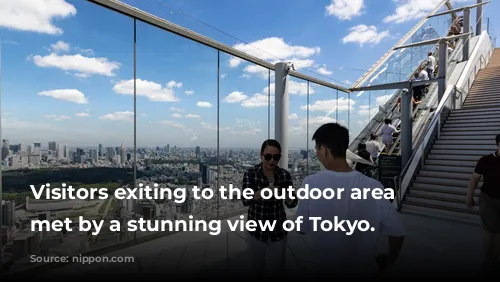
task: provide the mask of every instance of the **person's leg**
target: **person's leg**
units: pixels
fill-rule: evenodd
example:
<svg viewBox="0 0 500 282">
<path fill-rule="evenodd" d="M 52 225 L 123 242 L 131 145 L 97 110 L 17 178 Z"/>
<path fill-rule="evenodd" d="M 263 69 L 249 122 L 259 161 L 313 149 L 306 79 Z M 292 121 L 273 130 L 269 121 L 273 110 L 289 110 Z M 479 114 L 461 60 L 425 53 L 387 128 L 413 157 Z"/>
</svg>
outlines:
<svg viewBox="0 0 500 282">
<path fill-rule="evenodd" d="M 266 256 L 268 249 L 268 244 L 265 243 L 259 240 L 247 233 L 247 238 L 248 250 L 250 255 L 251 271 L 252 271 L 251 276 L 256 277 L 261 277 L 264 275 L 266 268 Z"/>
<path fill-rule="evenodd" d="M 481 193 L 479 197 L 479 207 L 481 220 L 484 230 L 483 234 L 484 262 L 485 271 L 490 275 L 494 269 L 498 267 L 498 263 L 500 251 L 500 199 L 495 199 L 484 193 Z"/>
<path fill-rule="evenodd" d="M 268 262 L 267 266 L 268 272 L 271 275 L 277 274 L 278 275 L 282 274 L 286 272 L 286 257 L 287 241 L 287 237 L 283 238 L 285 239 L 279 241 L 270 243 L 269 246 L 268 258 Z"/>
</svg>

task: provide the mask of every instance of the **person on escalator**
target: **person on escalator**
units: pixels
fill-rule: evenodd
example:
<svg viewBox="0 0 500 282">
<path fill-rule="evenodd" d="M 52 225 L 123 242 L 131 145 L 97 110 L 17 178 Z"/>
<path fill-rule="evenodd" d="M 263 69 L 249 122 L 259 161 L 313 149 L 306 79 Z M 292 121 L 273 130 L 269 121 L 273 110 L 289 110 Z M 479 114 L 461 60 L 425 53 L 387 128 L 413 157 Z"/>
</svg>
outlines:
<svg viewBox="0 0 500 282">
<path fill-rule="evenodd" d="M 382 136 L 382 142 L 384 146 L 385 144 L 385 152 L 388 153 L 393 144 L 393 136 L 395 133 L 399 133 L 399 132 L 396 127 L 392 125 L 392 120 L 390 119 L 384 119 L 384 124 L 381 129 L 380 135 Z"/>
<path fill-rule="evenodd" d="M 367 142 L 366 143 L 366 149 L 371 155 L 372 159 L 374 163 L 377 163 L 378 156 L 381 151 L 382 151 L 382 147 L 380 143 L 377 141 L 378 137 L 377 135 L 372 133 L 370 136 L 370 140 Z"/>
<path fill-rule="evenodd" d="M 373 163 L 373 160 L 371 158 L 371 154 L 367 151 L 366 147 L 367 148 L 366 144 L 360 143 L 358 146 L 357 155 L 366 160 L 372 163 Z M 357 162 L 359 163 L 356 163 L 355 169 L 360 172 L 364 171 L 367 168 L 371 167 L 370 165 L 361 163 Z"/>
<path fill-rule="evenodd" d="M 432 52 L 428 52 L 428 56 L 426 60 L 426 66 L 425 68 L 428 74 L 429 79 L 433 79 L 434 77 L 434 73 L 436 65 L 436 59 L 433 54 Z"/>
</svg>

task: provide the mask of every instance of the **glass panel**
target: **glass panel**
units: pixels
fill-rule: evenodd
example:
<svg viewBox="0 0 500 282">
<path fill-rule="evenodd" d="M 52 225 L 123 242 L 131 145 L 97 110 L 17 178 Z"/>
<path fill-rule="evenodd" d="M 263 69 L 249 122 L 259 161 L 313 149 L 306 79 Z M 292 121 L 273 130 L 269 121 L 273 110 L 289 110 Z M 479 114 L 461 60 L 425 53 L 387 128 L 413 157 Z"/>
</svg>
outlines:
<svg viewBox="0 0 500 282">
<path fill-rule="evenodd" d="M 314 83 L 310 83 L 309 106 L 304 105 L 301 108 L 305 115 L 308 110 L 308 136 L 307 140 L 309 144 L 309 166 L 308 173 L 309 175 L 317 172 L 321 170 L 321 165 L 315 154 L 315 142 L 312 141 L 312 137 L 317 129 L 323 124 L 337 121 L 343 110 L 347 110 L 347 100 L 343 101 L 338 99 L 337 91 Z M 345 125 L 347 122 L 347 115 L 343 115 L 345 122 L 339 121 Z M 338 92 L 339 96 L 341 92 Z"/>
<path fill-rule="evenodd" d="M 192 188 L 196 186 L 211 189 L 215 196 L 217 187 L 217 51 L 200 44 L 167 32 L 138 21 L 137 30 L 137 133 L 138 167 L 141 177 L 136 182 L 151 186 L 157 182 L 160 188 L 169 188 L 172 193 L 177 189 L 185 189 L 185 200 L 171 199 L 137 202 L 141 206 L 154 206 L 156 213 L 153 217 L 166 220 L 187 219 L 191 214 L 197 219 L 205 219 L 217 216 L 217 196 L 209 200 L 194 200 Z M 141 209 L 137 208 L 136 217 L 147 217 Z"/>
<path fill-rule="evenodd" d="M 260 149 L 262 144 L 268 137 L 269 105 L 269 70 L 246 61 L 242 62 L 238 68 L 230 68 L 229 63 L 231 57 L 227 53 L 220 52 L 220 59 L 221 73 L 227 74 L 220 82 L 220 130 L 219 134 L 220 144 L 220 179 L 220 186 L 229 187 L 230 183 L 236 187 L 241 188 L 244 173 L 247 169 L 260 163 Z M 239 211 L 243 211 L 244 207 L 240 199 L 231 200 L 220 200 L 220 215 L 224 216 Z M 275 89 L 273 84 L 270 89 Z"/>
<path fill-rule="evenodd" d="M 300 108 L 307 105 L 308 95 L 315 91 L 307 81 L 290 77 L 288 86 L 289 96 L 288 134 L 289 156 L 288 162 L 289 170 L 292 175 L 294 183 L 294 187 L 298 189 L 307 173 L 307 167 L 308 163 L 307 158 L 308 136 L 307 111 Z"/>
<path fill-rule="evenodd" d="M 363 86 L 375 85 L 403 81 L 411 77 L 416 68 L 422 60 L 426 58 L 428 51 L 435 51 L 435 45 L 427 45 L 425 46 L 413 47 L 396 50 L 364 83 Z M 452 22 L 450 14 L 431 18 L 426 21 L 422 27 L 418 30 L 407 40 L 400 45 L 405 45 L 438 38 L 448 35 L 448 30 Z"/>
<path fill-rule="evenodd" d="M 119 95 L 112 90 L 111 79 L 133 77 L 133 20 L 90 3 L 78 2 L 78 10 L 113 23 L 109 25 L 103 25 L 92 17 L 68 17 L 57 27 L 64 27 L 64 37 L 32 36 L 16 45 L 3 43 L 2 116 L 2 179 L 3 197 L 13 209 L 14 214 L 3 213 L 6 228 L 1 231 L 10 234 L 4 252 L 4 258 L 12 257 L 10 271 L 19 271 L 34 265 L 29 262 L 29 255 L 54 254 L 61 256 L 70 256 L 117 243 L 125 238 L 118 233 L 110 231 L 106 224 L 97 236 L 75 230 L 66 232 L 46 231 L 31 231 L 30 219 L 63 220 L 68 217 L 77 225 L 80 218 L 87 220 L 114 219 L 119 216 L 119 204 L 113 199 L 63 200 L 47 199 L 45 194 L 36 200 L 29 185 L 33 185 L 39 190 L 41 186 L 50 183 L 50 188 L 58 188 L 65 184 L 81 191 L 92 187 L 107 188 L 110 195 L 116 187 L 133 186 L 132 162 L 133 140 L 133 95 Z M 19 35 L 19 31 L 2 29 L 1 37 L 27 38 Z M 25 248 L 12 247 L 13 240 L 19 243 L 34 242 L 35 247 Z M 50 245 L 38 238 L 55 238 Z M 19 73 L 23 74 L 24 83 L 20 84 Z M 25 56 L 32 54 L 27 61 Z"/>
</svg>

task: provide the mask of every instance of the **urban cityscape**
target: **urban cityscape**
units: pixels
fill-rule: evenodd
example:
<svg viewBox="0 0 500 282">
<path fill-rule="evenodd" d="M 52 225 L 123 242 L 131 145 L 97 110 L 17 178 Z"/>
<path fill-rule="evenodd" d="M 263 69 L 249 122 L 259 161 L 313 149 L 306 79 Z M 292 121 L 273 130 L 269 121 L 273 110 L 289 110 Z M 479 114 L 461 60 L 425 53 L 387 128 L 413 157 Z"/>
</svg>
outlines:
<svg viewBox="0 0 500 282">
<path fill-rule="evenodd" d="M 79 216 L 88 219 L 105 220 L 107 228 L 110 220 L 117 219 L 126 225 L 126 221 L 139 218 L 176 220 L 187 219 L 191 214 L 196 219 L 206 220 L 226 217 L 242 212 L 243 206 L 240 200 L 222 199 L 216 195 L 218 187 L 233 185 L 240 188 L 243 174 L 246 170 L 260 162 L 260 149 L 242 149 L 202 148 L 198 146 L 194 148 L 181 148 L 167 144 L 163 147 L 147 148 L 137 148 L 136 183 L 152 187 L 156 183 L 157 189 L 166 188 L 173 190 L 181 187 L 187 189 L 188 198 L 182 203 L 175 203 L 175 199 L 169 200 L 117 200 L 111 197 L 105 200 L 53 200 L 41 198 L 36 200 L 29 185 L 37 187 L 50 183 L 50 187 L 61 187 L 62 183 L 78 188 L 89 188 L 93 187 L 113 189 L 121 187 L 134 187 L 134 155 L 133 148 L 126 148 L 123 144 L 115 147 L 103 147 L 100 143 L 95 147 L 77 147 L 52 141 L 46 144 L 38 143 L 28 143 L 11 144 L 8 139 L 3 139 L 2 149 L 3 183 L 3 217 L 6 246 L 5 253 L 18 263 L 24 259 L 26 264 L 29 260 L 28 254 L 34 253 L 67 255 L 83 252 L 140 236 L 144 236 L 152 232 L 112 232 L 103 227 L 102 232 L 96 236 L 76 231 L 72 232 L 40 232 L 31 230 L 31 220 L 48 220 L 70 218 L 76 226 Z M 320 165 L 312 150 L 297 150 L 289 152 L 289 170 L 293 177 L 295 189 L 299 187 L 304 176 L 320 170 Z M 194 200 L 192 196 L 193 186 L 213 189 L 216 196 L 209 200 L 204 199 Z"/>
</svg>

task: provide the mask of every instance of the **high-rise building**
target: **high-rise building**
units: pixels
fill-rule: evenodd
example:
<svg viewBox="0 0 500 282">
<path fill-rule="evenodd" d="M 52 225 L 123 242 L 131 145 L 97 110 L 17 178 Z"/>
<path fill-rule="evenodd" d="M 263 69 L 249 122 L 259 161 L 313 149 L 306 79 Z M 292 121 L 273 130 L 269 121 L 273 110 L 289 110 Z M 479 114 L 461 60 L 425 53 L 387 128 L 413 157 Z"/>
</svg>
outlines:
<svg viewBox="0 0 500 282">
<path fill-rule="evenodd" d="M 103 151 L 102 144 L 99 144 L 98 147 L 98 156 L 101 157 L 103 156 Z"/>
<path fill-rule="evenodd" d="M 4 201 L 2 200 L 1 206 L 2 210 L 2 214 L 1 223 L 2 226 L 14 226 L 15 222 L 15 201 Z"/>
<path fill-rule="evenodd" d="M 48 145 L 48 149 L 49 151 L 53 151 L 53 152 L 57 150 L 57 146 L 55 141 L 51 141 L 53 142 L 49 142 Z"/>
</svg>

